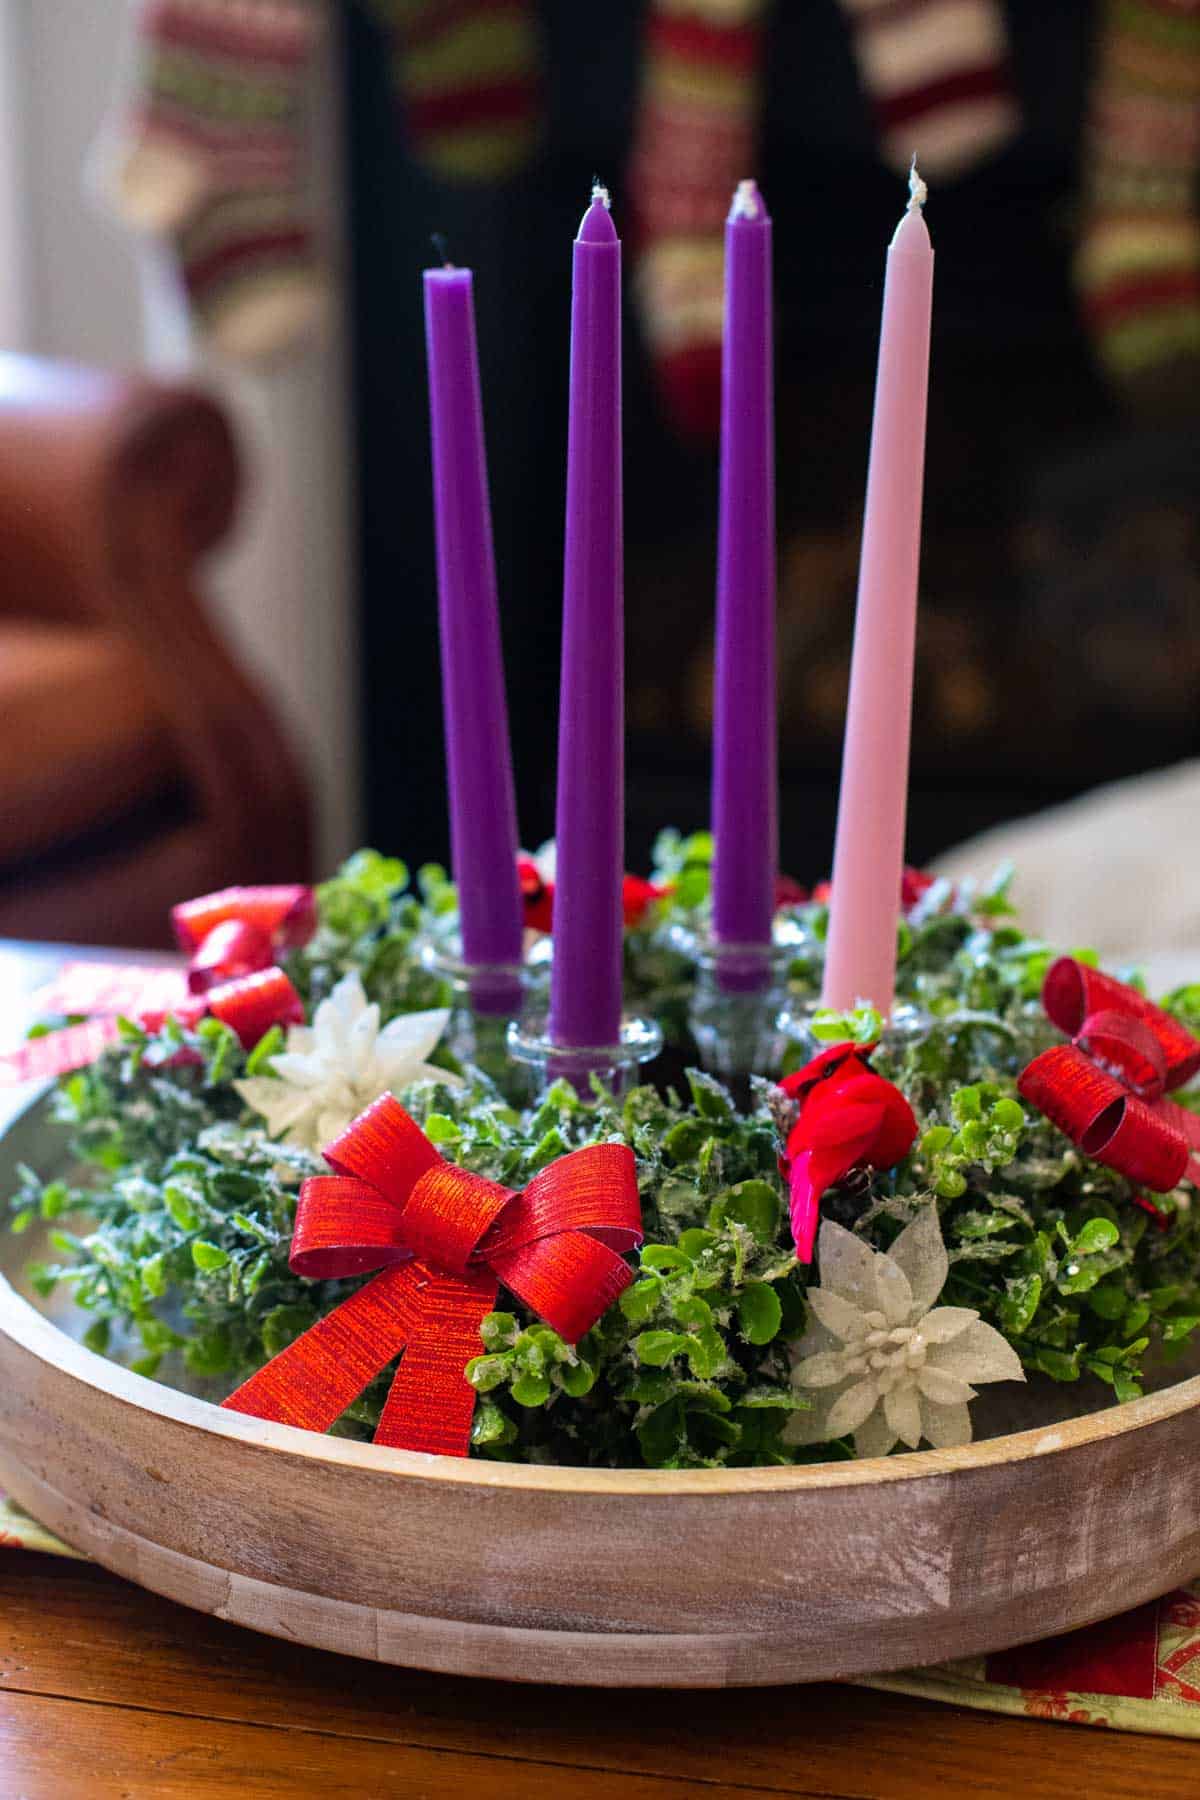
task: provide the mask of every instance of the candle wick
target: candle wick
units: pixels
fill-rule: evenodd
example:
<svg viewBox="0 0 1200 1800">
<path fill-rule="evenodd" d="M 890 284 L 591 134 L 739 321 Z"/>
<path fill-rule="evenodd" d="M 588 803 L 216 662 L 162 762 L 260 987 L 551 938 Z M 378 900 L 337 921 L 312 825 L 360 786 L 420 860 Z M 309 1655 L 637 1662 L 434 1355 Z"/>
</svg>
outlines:
<svg viewBox="0 0 1200 1800">
<path fill-rule="evenodd" d="M 594 175 L 592 184 L 591 199 L 592 204 L 601 203 L 606 210 L 611 210 L 611 198 L 609 189 L 602 183 L 598 175 Z"/>
<path fill-rule="evenodd" d="M 453 267 L 449 254 L 448 240 L 442 232 L 432 232 L 431 241 L 435 254 L 446 269 Z"/>
<path fill-rule="evenodd" d="M 927 199 L 928 193 L 927 185 L 918 172 L 916 151 L 914 151 L 908 179 L 910 198 L 908 204 L 908 210 L 912 211 L 923 207 Z"/>
</svg>

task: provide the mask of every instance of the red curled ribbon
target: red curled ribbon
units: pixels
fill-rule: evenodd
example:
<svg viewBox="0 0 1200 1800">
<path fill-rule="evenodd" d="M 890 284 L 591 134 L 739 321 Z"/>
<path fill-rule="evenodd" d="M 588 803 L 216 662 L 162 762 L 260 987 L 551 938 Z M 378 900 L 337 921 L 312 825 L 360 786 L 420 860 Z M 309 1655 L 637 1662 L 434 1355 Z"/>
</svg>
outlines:
<svg viewBox="0 0 1200 1800">
<path fill-rule="evenodd" d="M 854 1168 L 863 1165 L 889 1169 L 904 1159 L 916 1138 L 918 1126 L 910 1105 L 898 1088 L 873 1071 L 866 1060 L 876 1045 L 861 1046 L 847 1042 L 830 1047 L 779 1084 L 788 1096 L 800 1102 L 800 1115 L 788 1135 L 782 1167 L 790 1185 L 790 1216 L 798 1261 L 811 1263 L 822 1195 Z"/>
<path fill-rule="evenodd" d="M 268 969 L 283 951 L 304 945 L 312 936 L 318 923 L 313 888 L 299 884 L 231 888 L 174 906 L 170 919 L 180 946 L 189 956 L 188 987 L 194 993 L 201 993 L 220 983 Z"/>
<path fill-rule="evenodd" d="M 1071 958 L 1060 958 L 1048 969 L 1043 988 L 1043 1004 L 1049 1020 L 1073 1040 L 1041 1053 L 1018 1078 L 1018 1092 L 1062 1131 L 1089 1158 L 1156 1192 L 1167 1192 L 1185 1177 L 1200 1184 L 1200 1118 L 1164 1097 L 1200 1071 L 1200 1042 L 1169 1014 L 1130 987 Z"/>
<path fill-rule="evenodd" d="M 377 1443 L 409 1450 L 466 1456 L 476 1393 L 464 1378 L 465 1365 L 481 1351 L 480 1326 L 503 1284 L 569 1342 L 576 1343 L 634 1278 L 622 1255 L 640 1245 L 643 1236 L 634 1156 L 625 1144 L 597 1144 L 569 1153 L 544 1169 L 520 1193 L 447 1162 L 394 1097 L 385 1093 L 323 1152 L 334 1174 L 306 1180 L 299 1196 L 290 1260 L 292 1271 L 309 1279 L 334 1279 L 382 1271 L 283 1350 L 223 1403 L 228 1410 L 325 1432 L 400 1351 L 404 1351 L 374 1438 Z"/>
<path fill-rule="evenodd" d="M 157 1031 L 169 1015 L 189 1027 L 208 1014 L 231 1026 L 248 1050 L 273 1026 L 304 1022 L 303 1005 L 289 978 L 275 964 L 276 955 L 307 942 L 316 927 L 315 895 L 309 886 L 234 887 L 175 906 L 171 915 L 176 937 L 191 958 L 186 979 L 176 970 L 144 965 L 67 964 L 40 998 L 45 1011 L 88 1015 L 85 1022 L 31 1040 L 0 1060 L 0 1086 L 58 1076 L 90 1064 L 118 1036 L 117 1015 L 134 1017 L 146 1030 Z"/>
</svg>

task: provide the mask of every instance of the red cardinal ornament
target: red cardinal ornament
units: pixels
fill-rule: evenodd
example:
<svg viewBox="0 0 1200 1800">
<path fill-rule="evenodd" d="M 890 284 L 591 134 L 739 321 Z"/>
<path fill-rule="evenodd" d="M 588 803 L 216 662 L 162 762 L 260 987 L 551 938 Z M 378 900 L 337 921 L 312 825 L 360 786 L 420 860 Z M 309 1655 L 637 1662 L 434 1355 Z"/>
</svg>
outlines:
<svg viewBox="0 0 1200 1800">
<path fill-rule="evenodd" d="M 526 928 L 543 933 L 550 933 L 553 921 L 553 884 L 544 878 L 536 861 L 528 857 L 519 857 L 517 865 L 519 886 L 522 900 L 524 924 Z"/>
<path fill-rule="evenodd" d="M 906 915 L 912 910 L 934 884 L 936 877 L 907 865 L 902 870 L 900 902 L 900 911 Z M 828 905 L 832 895 L 832 884 L 828 879 L 817 883 L 812 892 L 812 901 Z"/>
<path fill-rule="evenodd" d="M 531 857 L 519 857 L 517 867 L 523 910 L 524 925 L 529 929 L 544 933 L 552 932 L 555 883 L 544 877 L 538 863 Z M 630 929 L 641 924 L 653 903 L 671 893 L 671 886 L 656 884 L 635 875 L 626 874 L 623 879 L 622 900 L 624 925 Z"/>
<path fill-rule="evenodd" d="M 776 877 L 774 893 L 774 907 L 777 912 L 792 907 L 804 904 L 808 898 L 807 890 L 786 873 L 779 872 Z"/>
<path fill-rule="evenodd" d="M 779 1084 L 788 1097 L 799 1102 L 799 1115 L 788 1135 L 783 1165 L 790 1187 L 790 1216 L 797 1257 L 801 1263 L 811 1263 L 822 1195 L 858 1165 L 889 1169 L 904 1159 L 915 1140 L 919 1127 L 909 1104 L 897 1087 L 872 1071 L 867 1060 L 876 1045 L 862 1046 L 847 1042 L 833 1046 Z"/>
</svg>

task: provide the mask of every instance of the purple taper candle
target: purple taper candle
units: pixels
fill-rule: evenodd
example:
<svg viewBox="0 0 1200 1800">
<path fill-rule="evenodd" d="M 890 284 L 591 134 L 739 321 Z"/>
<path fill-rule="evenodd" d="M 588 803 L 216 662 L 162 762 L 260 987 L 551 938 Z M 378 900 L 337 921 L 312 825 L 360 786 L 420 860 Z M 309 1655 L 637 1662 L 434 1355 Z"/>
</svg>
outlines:
<svg viewBox="0 0 1200 1800">
<path fill-rule="evenodd" d="M 574 243 L 564 582 L 564 604 L 556 827 L 557 855 L 550 1017 L 550 1041 L 564 1047 L 612 1046 L 619 1042 L 622 1011 L 624 764 L 623 521 L 621 447 L 621 251 L 605 190 L 597 186 Z"/>
<path fill-rule="evenodd" d="M 424 271 L 424 298 L 431 423 L 444 724 L 449 795 L 452 871 L 458 887 L 463 961 L 470 966 L 515 966 L 522 958 L 522 913 L 517 871 L 517 834 L 476 341 L 471 270 L 449 266 Z M 479 1010 L 508 1011 L 514 999 L 510 983 L 484 985 L 472 983 L 472 997 Z"/>
<path fill-rule="evenodd" d="M 739 183 L 726 225 L 722 406 L 713 747 L 713 936 L 720 945 L 770 945 L 778 858 L 775 630 L 776 584 L 771 222 L 754 181 Z M 718 963 L 718 983 L 727 988 L 755 988 L 768 979 L 768 966 L 751 960 L 743 970 Z"/>
</svg>

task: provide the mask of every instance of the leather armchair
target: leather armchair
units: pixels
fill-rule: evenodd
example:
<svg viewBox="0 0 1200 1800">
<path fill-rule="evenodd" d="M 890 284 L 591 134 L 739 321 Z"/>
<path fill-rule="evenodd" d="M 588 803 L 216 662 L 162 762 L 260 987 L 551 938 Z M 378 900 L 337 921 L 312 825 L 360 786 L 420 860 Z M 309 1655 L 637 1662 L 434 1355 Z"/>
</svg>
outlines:
<svg viewBox="0 0 1200 1800">
<path fill-rule="evenodd" d="M 307 879 L 311 873 L 311 810 L 307 782 L 266 700 L 238 664 L 208 617 L 197 587 L 198 565 L 231 529 L 240 485 L 240 462 L 228 421 L 217 403 L 188 387 L 0 355 L 0 935 L 150 946 L 167 941 L 167 910 L 175 900 L 236 881 Z"/>
</svg>

